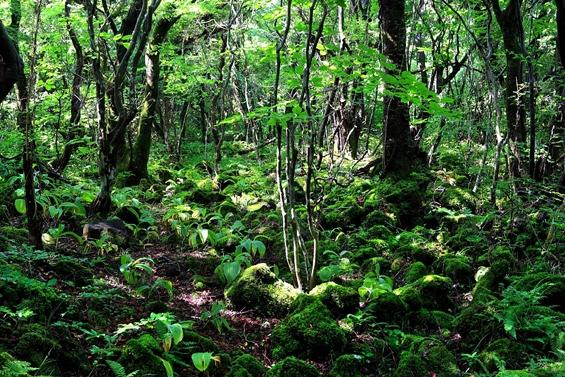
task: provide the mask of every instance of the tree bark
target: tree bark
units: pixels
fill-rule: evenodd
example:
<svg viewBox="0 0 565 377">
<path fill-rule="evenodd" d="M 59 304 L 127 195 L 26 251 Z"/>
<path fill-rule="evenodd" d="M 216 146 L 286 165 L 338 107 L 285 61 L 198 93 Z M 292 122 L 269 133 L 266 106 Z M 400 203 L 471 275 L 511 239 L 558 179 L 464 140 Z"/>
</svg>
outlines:
<svg viewBox="0 0 565 377">
<path fill-rule="evenodd" d="M 383 174 L 396 173 L 405 174 L 411 171 L 419 156 L 418 149 L 411 136 L 409 122 L 409 108 L 407 103 L 403 103 L 399 97 L 389 93 L 391 89 L 390 84 L 385 84 L 385 91 L 389 91 L 384 100 L 383 133 L 384 161 Z M 397 75 L 406 70 L 405 50 L 406 44 L 405 0 L 381 0 L 379 14 L 382 43 L 382 53 L 396 66 L 392 69 L 386 69 L 387 74 Z"/>
<path fill-rule="evenodd" d="M 147 167 L 151 145 L 151 136 L 156 115 L 156 109 L 158 101 L 159 93 L 160 61 L 160 48 L 169 31 L 179 17 L 164 16 L 157 22 L 153 36 L 145 55 L 146 75 L 145 94 L 139 121 L 139 126 L 138 135 L 133 148 L 132 158 L 129 167 L 129 171 L 133 174 L 132 179 L 132 183 L 137 184 L 142 179 L 148 177 L 148 171 Z"/>
<path fill-rule="evenodd" d="M 8 34 L 8 32 L 0 20 L 0 103 L 4 100 L 16 83 L 19 75 L 23 70 L 23 64 L 16 47 L 14 43 Z"/>
<path fill-rule="evenodd" d="M 525 103 L 519 98 L 519 90 L 523 83 L 523 46 L 524 34 L 521 10 L 522 0 L 511 0 L 503 11 L 500 6 L 499 0 L 493 0 L 492 2 L 495 15 L 502 32 L 505 50 L 507 66 L 507 73 L 505 83 L 506 111 L 508 134 L 509 136 L 508 141 L 511 153 L 510 162 L 510 174 L 514 176 L 521 176 L 522 166 L 518 144 L 526 141 L 526 131 L 525 120 L 526 114 Z"/>
</svg>

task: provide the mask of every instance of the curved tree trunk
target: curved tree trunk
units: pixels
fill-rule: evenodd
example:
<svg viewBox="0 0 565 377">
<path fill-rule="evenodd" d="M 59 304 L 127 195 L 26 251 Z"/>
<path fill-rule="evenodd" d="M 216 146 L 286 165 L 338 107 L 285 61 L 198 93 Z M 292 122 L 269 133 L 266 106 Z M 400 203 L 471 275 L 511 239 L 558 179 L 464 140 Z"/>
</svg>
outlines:
<svg viewBox="0 0 565 377">
<path fill-rule="evenodd" d="M 139 120 L 139 126 L 138 135 L 133 148 L 132 154 L 132 158 L 129 165 L 129 171 L 133 174 L 131 183 L 137 184 L 143 178 L 148 177 L 148 171 L 147 167 L 151 145 L 151 136 L 156 114 L 156 110 L 159 94 L 160 58 L 160 48 L 169 31 L 179 17 L 169 17 L 165 16 L 158 21 L 151 41 L 145 55 L 146 74 L 145 95 Z"/>
</svg>

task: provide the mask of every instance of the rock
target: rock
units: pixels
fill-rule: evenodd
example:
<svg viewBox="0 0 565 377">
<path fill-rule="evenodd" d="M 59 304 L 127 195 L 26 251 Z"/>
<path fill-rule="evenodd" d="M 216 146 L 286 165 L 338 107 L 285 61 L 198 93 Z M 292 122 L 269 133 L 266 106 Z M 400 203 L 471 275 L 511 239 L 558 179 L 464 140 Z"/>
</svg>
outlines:
<svg viewBox="0 0 565 377">
<path fill-rule="evenodd" d="M 232 363 L 231 370 L 225 377 L 260 377 L 265 375 L 266 369 L 263 365 L 258 359 L 251 355 L 247 354 L 243 354 L 235 359 Z"/>
<path fill-rule="evenodd" d="M 400 297 L 403 302 L 407 304 L 408 308 L 413 311 L 417 310 L 421 307 L 432 309 L 446 310 L 452 307 L 452 303 L 449 297 L 452 286 L 452 282 L 449 278 L 437 275 L 427 275 L 414 282 L 394 290 L 394 293 Z"/>
<path fill-rule="evenodd" d="M 342 352 L 347 343 L 347 335 L 345 331 L 338 326 L 331 313 L 318 299 L 301 311 L 293 314 L 278 324 L 274 329 L 272 334 L 273 354 L 273 358 L 277 359 L 281 359 L 287 356 L 310 357 L 314 359 L 326 359 L 332 355 L 337 355 Z"/>
<path fill-rule="evenodd" d="M 313 288 L 308 294 L 319 299 L 337 318 L 341 318 L 348 314 L 353 313 L 359 308 L 359 294 L 354 288 L 345 287 L 334 282 L 326 282 L 328 283 L 323 283 Z"/>
<path fill-rule="evenodd" d="M 283 317 L 289 313 L 291 305 L 298 296 L 300 292 L 289 284 L 277 279 L 275 275 L 266 264 L 259 264 L 247 268 L 241 275 L 225 293 L 226 298 L 238 309 L 254 309 L 259 315 L 268 316 Z"/>
<path fill-rule="evenodd" d="M 117 361 L 128 371 L 139 370 L 139 375 L 163 375 L 164 369 L 161 359 L 162 350 L 157 340 L 151 334 L 143 334 L 137 338 L 129 340 L 122 349 L 121 355 Z"/>
<path fill-rule="evenodd" d="M 406 271 L 404 275 L 404 279 L 406 283 L 412 283 L 417 280 L 426 275 L 427 275 L 427 268 L 425 264 L 421 262 L 415 262 L 410 265 Z"/>
<path fill-rule="evenodd" d="M 379 295 L 368 304 L 365 311 L 375 317 L 376 322 L 401 323 L 405 317 L 406 313 L 406 306 L 402 300 L 395 294 L 390 292 L 386 292 Z"/>
<path fill-rule="evenodd" d="M 292 356 L 290 356 L 276 363 L 267 373 L 267 377 L 319 377 L 320 375 L 317 369 L 313 366 L 309 364 L 304 361 Z"/>
<path fill-rule="evenodd" d="M 119 218 L 114 218 L 103 221 L 89 223 L 84 225 L 83 230 L 83 238 L 86 240 L 93 240 L 98 239 L 105 233 L 111 236 L 119 239 L 123 238 L 127 239 L 131 235 L 131 231 L 127 227 L 125 223 Z"/>
<path fill-rule="evenodd" d="M 332 365 L 332 369 L 328 375 L 328 377 L 363 377 L 362 371 L 364 367 L 363 357 L 359 355 L 350 354 L 346 354 L 341 356 L 336 359 Z"/>
<path fill-rule="evenodd" d="M 393 377 L 409 377 L 420 376 L 425 375 L 424 371 L 426 370 L 425 364 L 421 357 L 413 353 L 408 351 L 403 351 L 400 356 L 400 360 L 397 367 L 394 372 Z"/>
</svg>

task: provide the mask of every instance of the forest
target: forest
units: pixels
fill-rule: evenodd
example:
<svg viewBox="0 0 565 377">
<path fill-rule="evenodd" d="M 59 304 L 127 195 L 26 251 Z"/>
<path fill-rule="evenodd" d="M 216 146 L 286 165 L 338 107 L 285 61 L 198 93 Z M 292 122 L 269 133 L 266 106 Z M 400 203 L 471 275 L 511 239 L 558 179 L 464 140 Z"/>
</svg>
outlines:
<svg viewBox="0 0 565 377">
<path fill-rule="evenodd" d="M 0 377 L 220 377 L 565 377 L 565 0 L 0 0 Z"/>
</svg>

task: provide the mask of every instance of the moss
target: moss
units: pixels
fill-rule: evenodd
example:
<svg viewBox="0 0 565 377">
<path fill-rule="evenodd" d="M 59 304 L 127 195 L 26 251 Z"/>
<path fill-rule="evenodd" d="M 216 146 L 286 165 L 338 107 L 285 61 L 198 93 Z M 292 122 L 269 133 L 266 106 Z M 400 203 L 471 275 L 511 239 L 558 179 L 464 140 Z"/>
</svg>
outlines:
<svg viewBox="0 0 565 377">
<path fill-rule="evenodd" d="M 436 373 L 437 377 L 456 377 L 461 374 L 457 366 L 455 356 L 442 344 L 436 341 L 425 341 L 419 346 L 418 353 L 423 358 L 427 371 Z"/>
<path fill-rule="evenodd" d="M 267 377 L 318 377 L 321 375 L 316 368 L 302 360 L 295 358 L 297 357 L 290 356 L 276 363 L 267 373 Z"/>
<path fill-rule="evenodd" d="M 362 371 L 364 366 L 363 357 L 358 355 L 351 354 L 347 354 L 341 356 L 336 359 L 332 365 L 332 369 L 328 375 L 328 377 L 361 377 L 364 375 L 360 372 Z"/>
<path fill-rule="evenodd" d="M 232 363 L 232 368 L 227 375 L 229 377 L 245 377 L 243 376 L 260 377 L 266 373 L 266 369 L 263 365 L 258 359 L 253 356 L 249 354 L 243 354 L 235 359 Z"/>
<path fill-rule="evenodd" d="M 260 264 L 248 267 L 226 292 L 226 296 L 237 309 L 248 308 L 254 309 L 260 315 L 281 317 L 286 315 L 289 311 L 292 303 L 298 296 L 300 292 L 289 284 L 277 279 L 275 275 L 266 264 Z"/>
<path fill-rule="evenodd" d="M 162 375 L 164 370 L 160 357 L 162 351 L 158 342 L 151 334 L 144 334 L 136 338 L 128 341 L 123 348 L 120 356 L 118 362 L 124 366 L 126 370 L 139 370 L 139 375 Z"/>
<path fill-rule="evenodd" d="M 525 370 L 503 370 L 505 371 L 501 371 L 496 374 L 496 377 L 536 377 L 536 375 L 529 372 Z"/>
<path fill-rule="evenodd" d="M 414 317 L 414 323 L 415 327 L 422 327 L 426 329 L 433 330 L 441 330 L 444 335 L 449 333 L 454 328 L 456 321 L 456 317 L 448 313 L 441 311 L 424 309 L 420 309 Z"/>
<path fill-rule="evenodd" d="M 93 271 L 81 261 L 75 258 L 64 256 L 60 256 L 49 264 L 49 268 L 56 274 L 59 279 L 63 280 L 72 281 L 76 286 L 80 287 L 85 286 L 91 283 L 93 278 Z"/>
<path fill-rule="evenodd" d="M 414 262 L 409 266 L 404 275 L 404 279 L 406 283 L 412 283 L 417 280 L 426 275 L 427 273 L 427 268 L 425 264 L 421 262 Z"/>
<path fill-rule="evenodd" d="M 414 282 L 394 290 L 394 293 L 400 297 L 407 305 L 409 309 L 413 311 L 417 310 L 421 307 L 432 309 L 446 310 L 452 307 L 452 303 L 449 297 L 451 290 L 452 282 L 449 278 L 437 275 L 427 275 Z"/>
<path fill-rule="evenodd" d="M 393 374 L 394 377 L 408 377 L 421 376 L 425 374 L 426 366 L 422 358 L 418 355 L 408 351 L 401 352 L 400 359 L 398 365 Z"/>
<path fill-rule="evenodd" d="M 501 322 L 494 318 L 493 313 L 494 309 L 484 304 L 474 302 L 469 306 L 462 310 L 456 318 L 455 330 L 461 337 L 461 346 L 463 350 L 468 351 L 474 350 L 477 345 L 484 340 L 485 335 L 495 338 L 503 336 L 504 332 L 503 326 Z"/>
<path fill-rule="evenodd" d="M 328 283 L 323 283 L 313 288 L 308 294 L 319 299 L 336 317 L 340 318 L 347 314 L 355 312 L 359 306 L 359 296 L 356 290 L 352 288 L 342 286 L 333 282 L 326 282 Z"/>
<path fill-rule="evenodd" d="M 447 256 L 438 261 L 438 263 L 444 275 L 449 277 L 458 283 L 467 284 L 471 282 L 473 278 L 473 271 L 469 263 L 468 258 L 461 256 Z"/>
<path fill-rule="evenodd" d="M 372 300 L 370 304 L 366 307 L 365 311 L 375 317 L 376 321 L 380 322 L 399 323 L 403 321 L 406 313 L 406 307 L 402 300 L 394 293 L 386 292 Z"/>
<path fill-rule="evenodd" d="M 183 342 L 179 344 L 184 348 L 188 348 L 192 352 L 209 352 L 218 353 L 220 350 L 218 346 L 214 342 L 214 341 L 193 331 L 184 331 Z"/>
<path fill-rule="evenodd" d="M 473 212 L 476 208 L 478 200 L 475 195 L 471 192 L 458 187 L 449 186 L 443 193 L 440 199 L 440 203 L 445 207 L 451 209 L 459 211 L 469 210 Z"/>
<path fill-rule="evenodd" d="M 344 348 L 347 342 L 346 332 L 338 326 L 331 313 L 318 299 L 303 310 L 290 316 L 276 326 L 272 332 L 273 356 L 276 359 L 281 359 L 287 356 L 307 356 L 316 359 L 324 359 L 332 355 L 339 354 Z"/>
<path fill-rule="evenodd" d="M 54 372 L 56 375 L 58 370 L 56 366 L 53 362 L 44 360 L 49 356 L 51 358 L 55 358 L 61 349 L 60 343 L 53 339 L 47 328 L 39 324 L 31 324 L 25 328 L 14 349 L 14 355 L 18 358 L 30 362 L 33 367 L 42 367 L 41 372 L 46 373 Z"/>
<path fill-rule="evenodd" d="M 565 377 L 565 364 L 562 360 L 561 362 L 555 362 L 543 365 L 537 366 L 530 371 L 537 377 Z"/>
<path fill-rule="evenodd" d="M 489 371 L 496 371 L 500 365 L 504 365 L 505 368 L 513 369 L 522 368 L 527 361 L 527 354 L 524 346 L 514 340 L 506 339 L 498 339 L 488 345 L 484 351 L 480 353 L 480 359 Z"/>
</svg>

